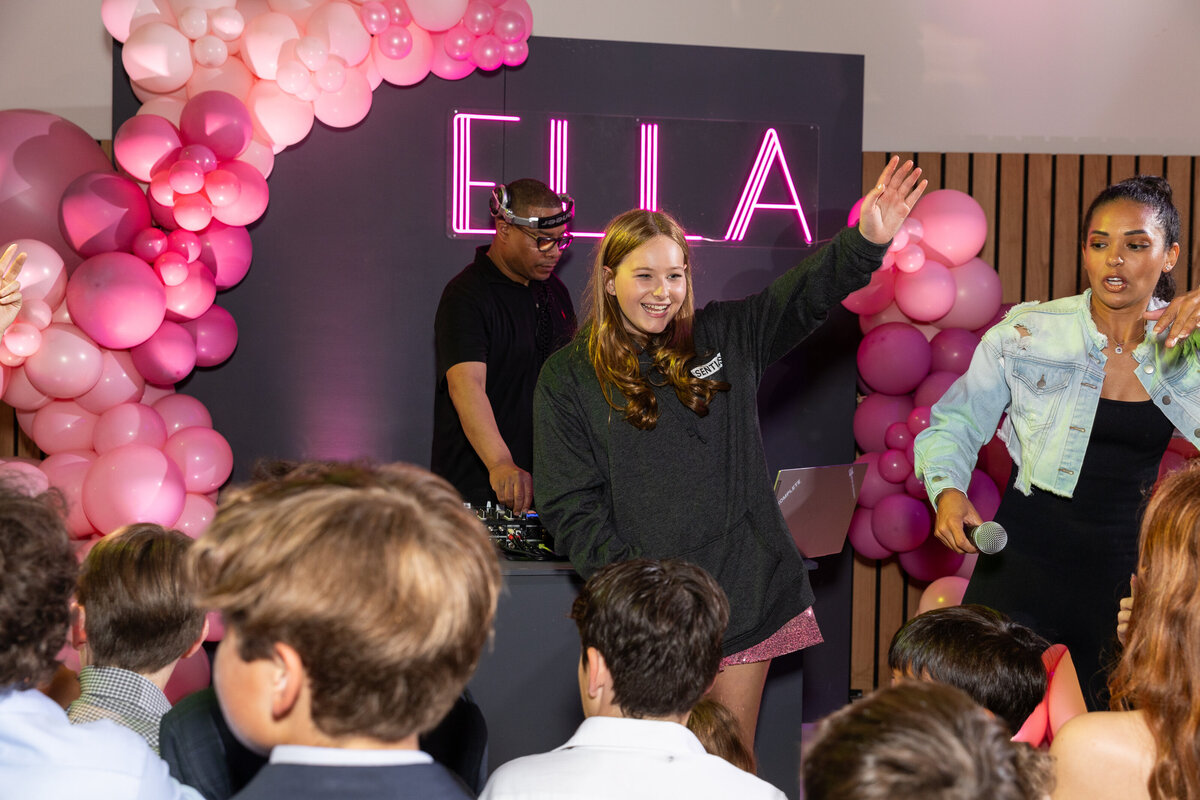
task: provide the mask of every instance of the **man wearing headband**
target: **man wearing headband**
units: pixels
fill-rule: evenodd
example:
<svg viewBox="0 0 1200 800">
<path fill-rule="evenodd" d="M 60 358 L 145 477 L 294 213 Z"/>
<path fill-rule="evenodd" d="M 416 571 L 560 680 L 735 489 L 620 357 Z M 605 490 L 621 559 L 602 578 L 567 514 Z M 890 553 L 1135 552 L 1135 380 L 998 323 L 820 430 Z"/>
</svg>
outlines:
<svg viewBox="0 0 1200 800">
<path fill-rule="evenodd" d="M 573 201 L 534 179 L 521 179 L 495 189 L 490 203 L 496 229 L 491 244 L 477 248 L 474 262 L 452 279 L 442 294 L 434 322 L 438 381 L 435 395 L 435 417 L 431 469 L 449 480 L 473 506 L 498 502 L 522 516 L 532 503 L 532 393 L 542 364 L 551 353 L 571 340 L 577 322 L 568 290 L 552 271 L 572 238 L 565 228 L 573 215 Z"/>
</svg>

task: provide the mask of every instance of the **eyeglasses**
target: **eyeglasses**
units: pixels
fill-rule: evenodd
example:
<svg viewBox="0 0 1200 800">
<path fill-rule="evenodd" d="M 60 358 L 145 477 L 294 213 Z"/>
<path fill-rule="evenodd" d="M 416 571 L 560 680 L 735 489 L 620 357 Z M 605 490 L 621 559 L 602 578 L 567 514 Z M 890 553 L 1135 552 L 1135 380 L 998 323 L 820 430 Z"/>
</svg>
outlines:
<svg viewBox="0 0 1200 800">
<path fill-rule="evenodd" d="M 539 236 L 535 233 L 521 226 L 514 225 L 512 226 L 527 236 L 535 240 L 536 248 L 541 252 L 548 252 L 556 245 L 560 252 L 567 250 L 574 238 L 572 234 L 565 232 L 558 237 L 553 237 Z"/>
</svg>

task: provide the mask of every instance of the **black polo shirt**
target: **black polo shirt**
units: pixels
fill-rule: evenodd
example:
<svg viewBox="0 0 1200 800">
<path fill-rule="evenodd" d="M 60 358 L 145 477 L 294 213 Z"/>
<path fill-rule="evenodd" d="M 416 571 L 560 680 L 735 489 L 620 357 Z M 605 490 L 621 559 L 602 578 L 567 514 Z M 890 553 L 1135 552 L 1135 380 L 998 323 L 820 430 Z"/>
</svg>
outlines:
<svg viewBox="0 0 1200 800">
<path fill-rule="evenodd" d="M 505 276 L 487 255 L 488 246 L 477 247 L 475 260 L 445 286 L 435 317 L 436 383 L 431 470 L 449 480 L 473 506 L 495 501 L 487 471 L 467 439 L 449 394 L 445 373 L 454 364 L 480 361 L 487 365 L 486 390 L 499 431 L 510 450 L 515 464 L 526 471 L 532 470 L 532 398 L 539 371 L 548 355 L 568 342 L 575 332 L 576 320 L 569 292 L 557 276 L 523 285 Z M 541 337 L 538 331 L 539 313 L 544 313 Z"/>
</svg>

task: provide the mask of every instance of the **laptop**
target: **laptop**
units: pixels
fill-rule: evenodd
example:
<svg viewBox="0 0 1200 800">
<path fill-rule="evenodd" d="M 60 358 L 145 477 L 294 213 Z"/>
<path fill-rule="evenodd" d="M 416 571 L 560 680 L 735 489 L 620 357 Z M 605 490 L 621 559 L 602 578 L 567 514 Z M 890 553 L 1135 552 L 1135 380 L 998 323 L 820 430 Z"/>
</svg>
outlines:
<svg viewBox="0 0 1200 800">
<path fill-rule="evenodd" d="M 826 466 L 783 469 L 778 474 L 775 487 L 777 501 L 798 548 L 804 557 L 809 559 L 840 553 L 845 543 L 851 518 L 855 508 L 867 467 L 864 462 Z"/>
</svg>

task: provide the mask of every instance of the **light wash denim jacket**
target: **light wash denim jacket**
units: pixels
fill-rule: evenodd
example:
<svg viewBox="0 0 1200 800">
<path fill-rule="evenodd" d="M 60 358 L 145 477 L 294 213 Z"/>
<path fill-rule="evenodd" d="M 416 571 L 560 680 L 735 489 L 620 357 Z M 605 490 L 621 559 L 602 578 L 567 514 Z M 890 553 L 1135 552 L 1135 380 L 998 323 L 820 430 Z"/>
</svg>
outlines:
<svg viewBox="0 0 1200 800">
<path fill-rule="evenodd" d="M 967 491 L 980 447 L 988 441 L 1006 413 L 997 435 L 1004 441 L 1018 471 L 1014 486 L 1028 496 L 1032 485 L 1066 498 L 1073 495 L 1099 402 L 1107 357 L 1102 351 L 1108 339 L 1098 331 L 1090 313 L 1091 289 L 1081 294 L 1044 303 L 1024 303 L 1013 308 L 1004 319 L 987 332 L 975 352 L 969 368 L 931 409 L 931 425 L 915 438 L 915 473 L 922 478 L 931 503 L 946 487 Z M 1147 322 L 1145 338 L 1132 353 L 1137 377 L 1156 405 L 1188 440 L 1200 446 L 1200 330 L 1170 350 L 1152 336 L 1153 322 Z"/>
</svg>

